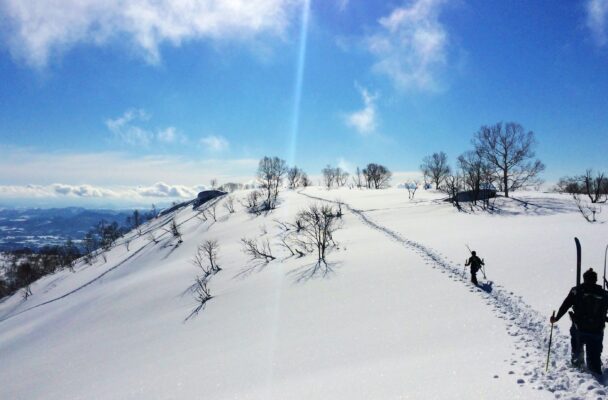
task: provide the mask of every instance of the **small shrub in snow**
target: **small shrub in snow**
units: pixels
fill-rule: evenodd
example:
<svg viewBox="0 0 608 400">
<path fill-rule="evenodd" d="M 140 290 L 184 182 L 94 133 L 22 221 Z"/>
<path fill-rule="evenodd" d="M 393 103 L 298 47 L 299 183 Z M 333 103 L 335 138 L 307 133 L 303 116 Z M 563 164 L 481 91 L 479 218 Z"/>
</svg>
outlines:
<svg viewBox="0 0 608 400">
<path fill-rule="evenodd" d="M 235 212 L 234 203 L 234 198 L 231 196 L 227 196 L 227 197 L 223 205 L 223 206 L 229 213 L 233 213 Z"/>
<path fill-rule="evenodd" d="M 153 244 L 158 244 L 158 241 L 152 232 L 150 232 L 147 237 L 149 241 L 155 243 Z"/>
<path fill-rule="evenodd" d="M 243 206 L 246 208 L 249 213 L 256 214 L 260 214 L 260 200 L 262 196 L 261 192 L 257 190 L 252 190 L 254 191 L 249 192 L 245 199 Z"/>
<path fill-rule="evenodd" d="M 197 251 L 193 260 L 193 264 L 200 268 L 203 272 L 205 276 L 211 273 L 216 273 L 221 269 L 217 263 L 217 259 L 218 255 L 219 245 L 217 240 L 207 240 L 198 246 Z"/>
<path fill-rule="evenodd" d="M 602 209 L 600 204 L 585 201 L 585 199 L 582 199 L 580 195 L 576 194 L 572 194 L 579 211 L 585 220 L 591 223 L 597 222 L 596 216 L 601 213 Z"/>
<path fill-rule="evenodd" d="M 208 216 L 212 218 L 214 222 L 217 222 L 217 202 L 214 202 L 208 206 L 205 211 L 208 215 Z"/>
<path fill-rule="evenodd" d="M 298 223 L 302 228 L 299 234 L 303 237 L 298 241 L 306 246 L 309 245 L 317 249 L 318 262 L 327 264 L 325 259 L 327 250 L 330 246 L 335 245 L 333 238 L 333 234 L 340 227 L 337 220 L 336 213 L 331 205 L 320 205 L 314 204 L 299 212 L 297 218 Z"/>
<path fill-rule="evenodd" d="M 196 300 L 198 304 L 197 306 L 186 319 L 187 320 L 198 314 L 205 306 L 208 301 L 212 298 L 210 291 L 207 286 L 207 279 L 198 277 L 195 280 L 193 292 Z"/>
<path fill-rule="evenodd" d="M 249 255 L 253 259 L 259 259 L 264 261 L 267 263 L 277 258 L 272 255 L 271 247 L 268 239 L 262 240 L 258 243 L 255 239 L 242 238 L 241 241 L 243 248 L 243 252 Z"/>
<path fill-rule="evenodd" d="M 175 217 L 171 222 L 169 229 L 164 229 L 166 233 L 167 232 L 170 233 L 174 238 L 178 240 L 178 244 L 183 242 L 182 238 L 181 233 L 175 219 Z"/>
</svg>

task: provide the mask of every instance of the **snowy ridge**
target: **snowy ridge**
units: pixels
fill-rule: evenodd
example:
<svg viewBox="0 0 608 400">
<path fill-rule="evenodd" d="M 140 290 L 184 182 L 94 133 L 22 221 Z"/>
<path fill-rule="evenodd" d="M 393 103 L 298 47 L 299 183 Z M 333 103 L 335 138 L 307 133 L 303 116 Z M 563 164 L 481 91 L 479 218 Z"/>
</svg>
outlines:
<svg viewBox="0 0 608 400">
<path fill-rule="evenodd" d="M 87 282 L 64 294 L 54 298 L 29 307 L 14 313 L 11 311 L 0 317 L 0 323 L 11 318 L 29 311 L 61 300 L 81 290 L 98 281 L 108 274 L 133 260 L 145 249 L 154 244 L 153 242 L 147 242 L 137 249 L 131 254 L 110 268 L 101 273 Z M 154 220 L 146 223 L 138 236 L 144 236 L 160 230 L 163 232 L 155 238 L 159 240 L 171 234 L 163 229 L 170 224 L 176 214 L 181 210 L 190 205 L 190 202 L 185 202 L 174 210 L 168 213 L 163 214 L 158 218 L 161 220 Z M 126 241 L 133 240 L 135 236 L 135 232 L 133 231 L 122 240 L 116 242 L 107 250 L 99 249 L 95 251 L 96 258 L 102 253 L 124 245 Z M 222 198 L 218 197 L 201 206 L 197 210 L 200 212 L 217 202 Z M 196 213 L 176 225 L 180 227 L 197 217 Z M 81 268 L 88 268 L 82 259 L 76 263 Z"/>
<path fill-rule="evenodd" d="M 492 307 L 498 318 L 505 320 L 509 335 L 517 338 L 517 344 L 509 365 L 519 365 L 523 372 L 518 380 L 519 384 L 529 384 L 540 390 L 546 390 L 555 394 L 555 398 L 572 400 L 581 399 L 605 399 L 608 392 L 606 386 L 589 374 L 570 367 L 570 337 L 559 333 L 559 327 L 554 328 L 551 358 L 548 372 L 544 373 L 548 348 L 549 328 L 548 319 L 533 309 L 519 296 L 499 285 L 494 285 L 491 280 L 481 284 L 481 289 L 470 288 L 486 300 L 486 304 Z M 363 221 L 366 225 L 383 233 L 388 237 L 420 255 L 433 268 L 439 269 L 454 281 L 459 281 L 470 287 L 468 277 L 458 265 L 443 257 L 436 251 L 417 242 L 406 238 L 394 231 L 373 221 L 364 211 L 353 208 L 347 202 L 327 199 L 299 192 L 297 193 L 312 199 L 336 204 L 339 202 Z M 514 370 L 508 373 L 515 374 Z"/>
<path fill-rule="evenodd" d="M 550 373 L 544 373 L 549 325 L 533 295 L 517 286 L 522 277 L 499 286 L 488 282 L 484 290 L 472 287 L 462 275 L 462 266 L 449 260 L 464 252 L 456 234 L 465 236 L 488 255 L 492 279 L 506 281 L 496 258 L 497 248 L 479 243 L 478 238 L 448 226 L 443 233 L 436 228 L 454 221 L 488 226 L 488 215 L 460 214 L 428 192 L 420 200 L 405 202 L 400 191 L 326 191 L 312 188 L 300 193 L 283 191 L 280 207 L 268 214 L 252 215 L 241 203 L 234 214 L 219 206 L 217 219 L 199 217 L 203 208 L 181 207 L 127 235 L 106 252 L 100 253 L 92 265 L 80 262 L 73 273 L 65 269 L 33 283 L 33 295 L 24 302 L 18 294 L 0 302 L 0 350 L 0 398 L 57 400 L 76 399 L 289 399 L 431 399 L 602 399 L 606 389 L 588 374 L 568 368 L 569 339 L 555 331 Z M 344 214 L 335 238 L 338 245 L 328 256 L 329 270 L 319 271 L 314 254 L 295 257 L 279 245 L 285 233 L 284 224 L 294 221 L 299 211 L 332 196 L 343 196 Z M 218 239 L 220 271 L 209 280 L 212 298 L 199 315 L 183 322 L 197 305 L 192 292 L 193 279 L 199 274 L 191 259 L 202 242 Z M 242 237 L 269 241 L 276 259 L 267 263 L 254 262 L 242 250 Z M 555 220 L 563 227 L 564 213 L 553 217 L 496 217 L 493 222 L 539 226 Z M 172 220 L 180 227 L 183 243 L 169 233 Z M 433 241 L 427 233 L 448 235 L 448 240 Z M 427 225 L 410 220 L 419 215 L 432 222 Z M 559 297 L 563 288 L 556 283 L 550 287 Z M 505 288 L 525 293 L 524 300 Z M 31 373 L 31 380 L 22 379 L 24 369 Z M 540 267 L 551 264 L 533 259 Z M 450 279 L 440 279 L 437 271 Z"/>
</svg>

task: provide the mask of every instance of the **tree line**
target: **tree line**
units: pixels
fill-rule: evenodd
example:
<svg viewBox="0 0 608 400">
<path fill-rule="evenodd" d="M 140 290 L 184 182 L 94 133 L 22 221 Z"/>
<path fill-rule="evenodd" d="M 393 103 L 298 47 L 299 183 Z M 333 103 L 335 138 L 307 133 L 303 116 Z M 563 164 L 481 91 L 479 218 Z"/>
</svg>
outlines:
<svg viewBox="0 0 608 400">
<path fill-rule="evenodd" d="M 539 176 L 546 166 L 535 156 L 534 148 L 536 144 L 534 132 L 525 130 L 521 124 L 514 122 L 504 123 L 500 122 L 493 125 L 483 126 L 475 133 L 471 141 L 472 149 L 466 151 L 457 158 L 456 168 L 452 169 L 449 165 L 447 155 L 442 151 L 435 153 L 424 158 L 420 166 L 425 184 L 434 184 L 436 189 L 446 192 L 458 207 L 458 193 L 465 190 L 472 191 L 475 200 L 479 199 L 479 194 L 483 189 L 494 188 L 504 193 L 504 197 L 509 197 L 510 192 L 541 183 Z"/>
</svg>

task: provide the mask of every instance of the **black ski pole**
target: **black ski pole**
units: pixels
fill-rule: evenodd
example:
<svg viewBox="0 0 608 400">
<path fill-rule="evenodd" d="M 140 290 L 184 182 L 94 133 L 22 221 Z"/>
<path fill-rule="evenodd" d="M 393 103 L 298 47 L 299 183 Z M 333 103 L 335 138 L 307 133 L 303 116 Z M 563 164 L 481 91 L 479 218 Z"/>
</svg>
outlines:
<svg viewBox="0 0 608 400">
<path fill-rule="evenodd" d="M 552 341 L 553 325 L 555 324 L 551 323 L 551 328 L 549 342 L 547 359 L 546 364 L 546 373 L 548 370 L 549 363 L 550 357 L 551 347 Z M 552 320 L 555 316 L 555 311 L 553 311 L 552 318 Z"/>
</svg>

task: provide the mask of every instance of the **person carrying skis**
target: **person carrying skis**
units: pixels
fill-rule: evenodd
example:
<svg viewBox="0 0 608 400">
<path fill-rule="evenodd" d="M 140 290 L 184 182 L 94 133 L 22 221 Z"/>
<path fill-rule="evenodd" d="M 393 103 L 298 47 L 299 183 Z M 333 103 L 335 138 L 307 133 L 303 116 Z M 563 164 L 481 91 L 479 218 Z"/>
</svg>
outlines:
<svg viewBox="0 0 608 400">
<path fill-rule="evenodd" d="M 471 251 L 471 257 L 465 262 L 465 266 L 470 266 L 471 278 L 471 282 L 476 285 L 478 285 L 476 274 L 482 267 L 484 265 L 485 265 L 483 260 L 481 259 L 476 255 L 476 251 Z"/>
<path fill-rule="evenodd" d="M 583 283 L 579 286 L 573 287 L 559 309 L 557 315 L 550 317 L 550 323 L 554 324 L 572 307 L 574 312 L 569 312 L 572 322 L 570 331 L 571 337 L 571 346 L 572 364 L 577 367 L 581 367 L 584 361 L 583 356 L 583 348 L 585 346 L 587 366 L 590 371 L 602 375 L 601 355 L 603 346 L 603 336 L 608 308 L 608 293 L 601 286 L 596 284 L 597 280 L 597 273 L 591 268 L 583 274 Z"/>
</svg>

